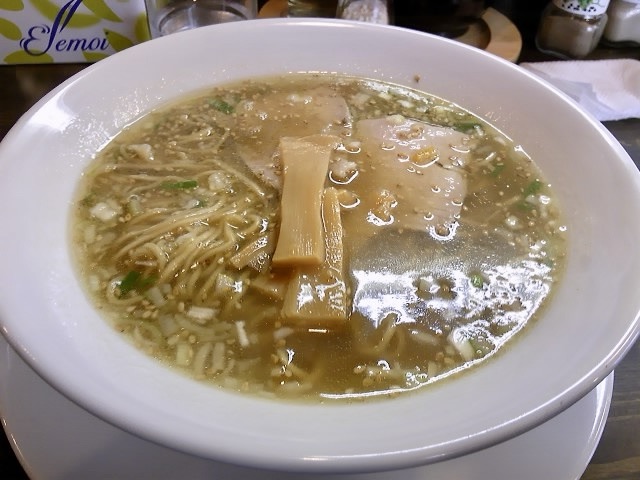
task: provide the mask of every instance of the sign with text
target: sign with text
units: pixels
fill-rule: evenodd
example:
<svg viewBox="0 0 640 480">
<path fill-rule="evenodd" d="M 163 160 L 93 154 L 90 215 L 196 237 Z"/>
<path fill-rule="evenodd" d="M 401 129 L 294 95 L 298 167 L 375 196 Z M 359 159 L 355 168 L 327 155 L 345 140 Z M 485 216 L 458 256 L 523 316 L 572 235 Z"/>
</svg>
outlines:
<svg viewBox="0 0 640 480">
<path fill-rule="evenodd" d="M 0 0 L 0 64 L 53 63 L 95 62 L 112 54 L 148 39 L 149 35 L 143 0 Z"/>
</svg>

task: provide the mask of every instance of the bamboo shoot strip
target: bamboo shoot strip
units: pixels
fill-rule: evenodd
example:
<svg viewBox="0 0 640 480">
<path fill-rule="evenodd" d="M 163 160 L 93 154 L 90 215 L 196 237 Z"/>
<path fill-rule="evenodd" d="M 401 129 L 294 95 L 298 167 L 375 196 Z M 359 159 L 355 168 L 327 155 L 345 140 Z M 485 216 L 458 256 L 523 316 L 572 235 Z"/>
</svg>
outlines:
<svg viewBox="0 0 640 480">
<path fill-rule="evenodd" d="M 293 267 L 301 265 L 320 265 L 324 260 L 324 245 L 321 212 L 322 196 L 331 154 L 339 143 L 339 137 L 319 134 L 300 138 L 285 137 L 280 140 L 280 154 L 283 167 L 283 186 L 281 198 L 281 220 L 279 234 L 272 262 L 273 267 Z"/>
<path fill-rule="evenodd" d="M 343 235 L 338 192 L 333 187 L 325 190 L 322 205 L 322 213 L 326 254 L 324 262 L 318 266 L 303 266 L 295 269 L 285 295 L 282 311 L 283 319 L 294 321 L 298 325 L 309 327 L 315 326 L 328 327 L 338 326 L 348 319 L 349 311 L 347 291 L 344 273 Z"/>
<path fill-rule="evenodd" d="M 268 231 L 244 247 L 231 257 L 229 260 L 232 265 L 239 269 L 249 266 L 255 270 L 261 272 L 266 271 L 269 266 L 270 258 L 275 248 L 275 236 L 272 231 Z"/>
<path fill-rule="evenodd" d="M 270 298 L 283 301 L 290 280 L 288 273 L 280 272 L 257 276 L 250 284 L 251 288 Z"/>
</svg>

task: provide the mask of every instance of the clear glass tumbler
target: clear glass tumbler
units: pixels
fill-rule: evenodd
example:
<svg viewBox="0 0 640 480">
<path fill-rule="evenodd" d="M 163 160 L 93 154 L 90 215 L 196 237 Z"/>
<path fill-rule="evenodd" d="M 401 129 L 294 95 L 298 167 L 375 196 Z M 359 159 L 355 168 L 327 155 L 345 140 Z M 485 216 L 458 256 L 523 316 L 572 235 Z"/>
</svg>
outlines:
<svg viewBox="0 0 640 480">
<path fill-rule="evenodd" d="M 257 14 L 257 0 L 145 0 L 146 10 L 151 37 L 155 38 L 166 35 L 203 26 L 256 18 Z"/>
</svg>

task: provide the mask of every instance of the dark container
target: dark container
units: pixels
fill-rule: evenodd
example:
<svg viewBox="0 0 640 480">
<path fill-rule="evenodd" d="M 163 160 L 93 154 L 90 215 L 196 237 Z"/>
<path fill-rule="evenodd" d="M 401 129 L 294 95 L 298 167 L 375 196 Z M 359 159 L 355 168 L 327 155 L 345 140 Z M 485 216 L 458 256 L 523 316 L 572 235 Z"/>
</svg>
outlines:
<svg viewBox="0 0 640 480">
<path fill-rule="evenodd" d="M 465 33 L 472 24 L 480 19 L 489 2 L 482 0 L 397 0 L 393 2 L 395 25 L 444 36 L 450 38 L 455 38 Z"/>
</svg>

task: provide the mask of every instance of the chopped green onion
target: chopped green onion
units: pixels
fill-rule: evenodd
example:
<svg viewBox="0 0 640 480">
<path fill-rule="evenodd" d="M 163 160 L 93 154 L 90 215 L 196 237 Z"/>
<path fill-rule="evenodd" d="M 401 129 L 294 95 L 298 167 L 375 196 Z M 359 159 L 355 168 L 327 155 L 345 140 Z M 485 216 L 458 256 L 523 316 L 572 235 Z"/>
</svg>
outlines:
<svg viewBox="0 0 640 480">
<path fill-rule="evenodd" d="M 481 126 L 478 122 L 474 122 L 468 121 L 466 122 L 459 122 L 453 125 L 452 126 L 453 129 L 462 133 L 466 133 L 474 130 L 478 127 L 482 127 Z"/>
<path fill-rule="evenodd" d="M 129 271 L 125 276 L 120 283 L 118 287 L 121 295 L 125 295 L 131 291 L 135 289 L 135 286 L 140 279 L 142 275 L 139 271 Z"/>
<path fill-rule="evenodd" d="M 196 180 L 185 180 L 187 181 L 169 182 L 165 182 L 161 184 L 162 188 L 175 190 L 177 189 L 181 189 L 183 190 L 197 188 L 198 184 Z"/>
<path fill-rule="evenodd" d="M 215 109 L 221 112 L 226 114 L 230 114 L 234 112 L 234 107 L 230 104 L 223 100 L 218 98 L 216 98 L 209 101 L 210 105 Z"/>
<path fill-rule="evenodd" d="M 523 195 L 526 199 L 529 195 L 533 195 L 537 193 L 542 189 L 543 185 L 540 181 L 536 179 L 528 184 L 525 188 L 523 194 Z"/>
<path fill-rule="evenodd" d="M 470 276 L 470 281 L 473 287 L 477 288 L 481 288 L 485 284 L 484 279 L 482 275 L 478 273 L 472 273 Z"/>
<path fill-rule="evenodd" d="M 142 278 L 138 283 L 135 289 L 141 292 L 146 290 L 153 286 L 157 280 L 157 276 L 153 275 L 150 276 L 145 278 Z"/>
<path fill-rule="evenodd" d="M 139 292 L 143 292 L 152 286 L 157 281 L 157 277 L 153 275 L 144 278 L 140 272 L 132 270 L 125 275 L 118 286 L 119 291 L 121 296 L 125 295 L 134 289 Z"/>
<path fill-rule="evenodd" d="M 492 177 L 497 177 L 502 173 L 505 168 L 505 164 L 498 164 L 494 166 L 490 173 Z"/>
</svg>

